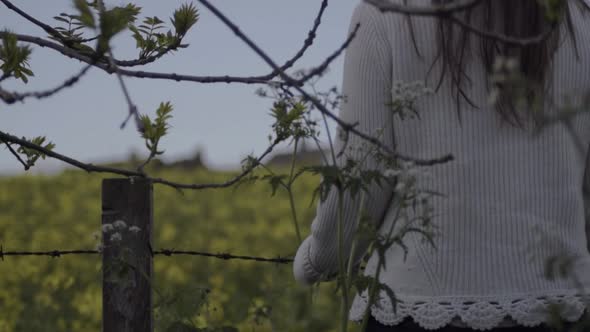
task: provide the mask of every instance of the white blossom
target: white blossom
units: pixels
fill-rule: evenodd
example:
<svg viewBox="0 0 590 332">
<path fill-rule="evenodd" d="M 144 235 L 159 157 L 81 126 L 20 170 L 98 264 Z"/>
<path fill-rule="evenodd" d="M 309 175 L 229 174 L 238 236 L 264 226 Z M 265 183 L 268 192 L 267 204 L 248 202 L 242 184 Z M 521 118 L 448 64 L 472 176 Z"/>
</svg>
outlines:
<svg viewBox="0 0 590 332">
<path fill-rule="evenodd" d="M 109 223 L 102 225 L 102 232 L 106 233 L 107 232 L 114 230 L 114 228 L 112 224 L 107 224 Z"/>
<path fill-rule="evenodd" d="M 394 191 L 400 193 L 398 192 L 403 192 L 406 188 L 406 183 L 402 181 L 401 181 L 397 183 L 394 189 Z"/>
<path fill-rule="evenodd" d="M 122 220 L 116 220 L 114 223 L 115 228 L 122 229 L 123 229 L 127 228 L 127 224 Z"/>
<path fill-rule="evenodd" d="M 393 177 L 397 176 L 401 174 L 401 171 L 398 169 L 386 169 L 383 173 L 384 176 L 387 177 Z"/>
<path fill-rule="evenodd" d="M 110 240 L 114 242 L 117 241 L 121 241 L 122 239 L 122 237 L 120 233 L 115 233 L 111 235 Z"/>
<path fill-rule="evenodd" d="M 129 226 L 129 231 L 134 232 L 132 233 L 137 233 L 142 230 L 139 227 L 135 226 L 131 226 L 130 228 Z"/>
</svg>

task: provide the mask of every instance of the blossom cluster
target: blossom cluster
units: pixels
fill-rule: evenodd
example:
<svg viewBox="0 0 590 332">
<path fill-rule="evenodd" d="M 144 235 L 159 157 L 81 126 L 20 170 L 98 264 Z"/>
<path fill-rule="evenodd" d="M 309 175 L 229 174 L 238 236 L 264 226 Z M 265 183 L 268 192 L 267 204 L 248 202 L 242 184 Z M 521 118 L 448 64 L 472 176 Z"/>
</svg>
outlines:
<svg viewBox="0 0 590 332">
<path fill-rule="evenodd" d="M 101 229 L 101 233 L 97 232 L 93 233 L 93 237 L 98 241 L 96 248 L 98 251 L 102 251 L 104 249 L 104 245 L 101 239 L 105 236 L 110 236 L 109 239 L 112 242 L 119 242 L 123 240 L 123 236 L 122 233 L 126 230 L 134 234 L 136 234 L 141 231 L 141 228 L 134 226 L 128 226 L 126 222 L 122 220 L 117 220 L 112 223 L 106 223 L 102 225 Z M 102 232 L 102 237 L 100 236 Z"/>
</svg>

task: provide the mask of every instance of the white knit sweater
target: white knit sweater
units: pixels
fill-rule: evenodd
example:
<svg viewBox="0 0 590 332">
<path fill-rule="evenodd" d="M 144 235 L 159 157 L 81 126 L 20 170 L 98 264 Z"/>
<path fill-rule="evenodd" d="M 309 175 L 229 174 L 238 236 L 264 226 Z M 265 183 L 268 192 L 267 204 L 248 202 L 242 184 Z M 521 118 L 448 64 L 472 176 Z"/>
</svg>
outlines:
<svg viewBox="0 0 590 332">
<path fill-rule="evenodd" d="M 461 125 L 457 118 L 455 101 L 448 80 L 436 94 L 424 97 L 417 102 L 420 119 L 401 119 L 393 115 L 386 103 L 392 101 L 392 88 L 395 81 L 408 82 L 421 81 L 434 88 L 440 67 L 424 80 L 436 51 L 433 18 L 413 17 L 416 40 L 424 59 L 417 57 L 411 42 L 407 23 L 402 15 L 391 13 L 382 14 L 370 4 L 360 3 L 354 11 L 350 28 L 360 21 L 360 30 L 346 52 L 342 91 L 347 96 L 339 115 L 349 123 L 359 122 L 358 130 L 375 135 L 375 128 L 383 127 L 383 143 L 403 154 L 426 159 L 451 154 L 456 158 L 452 162 L 427 168 L 430 176 L 417 175 L 416 187 L 437 191 L 447 196 L 431 199 L 439 234 L 434 238 L 437 250 L 424 241 L 419 233 L 409 233 L 403 239 L 409 250 L 404 263 L 402 247 L 395 245 L 386 252 L 386 268 L 380 273 L 380 281 L 393 289 L 398 300 L 396 314 L 388 297 L 380 293 L 380 306 L 372 306 L 371 314 L 384 324 L 393 326 L 409 315 L 424 328 L 435 329 L 450 324 L 485 330 L 504 324 L 535 326 L 547 320 L 545 309 L 553 301 L 566 304 L 569 309 L 561 314 L 564 319 L 574 321 L 581 317 L 589 298 L 584 298 L 572 279 L 547 280 L 544 276 L 544 263 L 547 258 L 564 253 L 577 256 L 574 272 L 586 292 L 590 291 L 590 260 L 585 229 L 585 205 L 589 205 L 590 179 L 590 112 L 577 115 L 571 122 L 571 131 L 561 122 L 545 128 L 539 136 L 534 136 L 530 127 L 520 129 L 506 124 L 488 103 L 488 92 L 485 87 L 486 74 L 482 64 L 472 60 L 465 67 L 473 83 L 467 94 L 481 107 L 475 110 L 463 105 Z M 321 276 L 338 270 L 337 248 L 338 192 L 334 187 L 325 202 L 318 204 L 310 235 L 301 245 L 295 258 L 294 276 L 301 283 L 308 284 L 318 281 Z M 554 94 L 565 103 L 564 96 L 590 90 L 590 16 L 584 18 L 576 8 L 572 19 L 578 32 L 579 62 L 570 39 L 565 39 L 555 58 Z M 365 206 L 383 235 L 389 230 L 397 206 L 393 187 L 372 185 Z M 344 196 L 344 245 L 347 253 L 354 233 L 359 200 Z M 367 303 L 367 292 L 355 296 L 350 313 L 350 320 L 360 320 Z M 378 256 L 372 255 L 364 273 L 374 276 Z M 369 158 L 366 168 L 384 170 L 382 165 Z M 351 134 L 349 145 L 359 145 L 363 141 Z M 336 151 L 342 147 L 342 140 L 336 135 Z M 408 221 L 414 216 L 412 209 L 406 209 Z M 358 158 L 358 153 L 348 151 L 346 155 Z M 429 0 L 411 1 L 419 5 Z M 471 43 L 474 53 L 478 43 Z"/>
</svg>

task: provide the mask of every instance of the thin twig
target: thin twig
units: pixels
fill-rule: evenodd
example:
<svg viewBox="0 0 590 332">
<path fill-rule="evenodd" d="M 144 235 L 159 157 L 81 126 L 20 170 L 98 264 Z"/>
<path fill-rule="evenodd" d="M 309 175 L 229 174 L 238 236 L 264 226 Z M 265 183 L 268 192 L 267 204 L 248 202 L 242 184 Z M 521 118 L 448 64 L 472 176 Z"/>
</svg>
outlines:
<svg viewBox="0 0 590 332">
<path fill-rule="evenodd" d="M 280 70 L 273 70 L 269 75 L 265 75 L 269 80 L 279 75 L 280 71 L 285 71 L 294 65 L 296 61 L 300 59 L 304 54 L 308 48 L 312 45 L 315 38 L 317 30 L 321 23 L 321 19 L 323 15 L 328 4 L 328 0 L 323 0 L 321 4 L 320 9 L 314 21 L 314 24 L 312 28 L 308 33 L 308 36 L 304 42 L 302 48 L 298 51 L 294 57 L 287 61 L 284 65 L 280 67 Z"/>
<path fill-rule="evenodd" d="M 164 73 L 144 71 L 137 71 L 118 68 L 121 75 L 138 78 L 145 78 L 171 80 L 178 82 L 184 81 L 200 83 L 229 83 L 258 84 L 263 84 L 274 83 L 266 76 L 253 76 L 247 77 L 223 75 L 224 76 L 205 76 L 185 75 L 173 73 Z M 93 60 L 89 55 L 85 55 L 75 50 L 45 39 L 38 37 L 20 34 L 12 34 L 20 41 L 30 43 L 56 51 L 68 57 L 90 64 Z M 114 68 L 105 63 L 100 62 L 95 64 L 95 67 L 99 68 L 109 74 L 115 74 Z M 6 36 L 6 32 L 0 31 L 0 39 Z"/>
<path fill-rule="evenodd" d="M 23 166 L 25 171 L 29 169 L 30 167 L 20 156 L 12 147 L 10 143 L 4 140 L 0 139 L 0 141 L 5 142 L 3 143 L 7 146 L 10 151 L 17 159 Z"/>
<path fill-rule="evenodd" d="M 409 161 L 422 166 L 429 166 L 442 163 L 446 163 L 453 160 L 453 156 L 449 154 L 438 158 L 430 159 L 420 159 L 414 158 L 395 152 L 385 145 L 379 140 L 360 131 L 354 128 L 357 124 L 348 124 L 331 112 L 319 101 L 308 93 L 298 85 L 298 81 L 281 71 L 277 64 L 256 44 L 248 37 L 230 20 L 207 0 L 197 0 L 208 9 L 227 26 L 244 42 L 253 50 L 269 65 L 275 70 L 279 71 L 280 77 L 288 84 L 298 91 L 303 96 L 314 104 L 317 108 L 335 121 L 344 129 L 351 132 L 382 149 L 394 157 L 405 161 Z"/>
<path fill-rule="evenodd" d="M 160 73 L 139 71 L 122 70 L 119 68 L 119 73 L 126 76 L 141 78 L 164 79 L 179 81 L 189 81 L 203 83 L 235 83 L 258 84 L 264 84 L 270 81 L 279 74 L 275 69 L 267 75 L 244 77 L 234 77 L 226 75 L 222 76 L 197 76 Z M 318 28 L 328 3 L 328 0 L 323 0 L 318 13 L 315 19 L 314 24 L 302 46 L 296 54 L 280 67 L 284 71 L 293 66 L 297 60 L 299 60 L 313 43 Z M 78 60 L 89 63 L 89 57 L 78 52 L 74 49 L 50 42 L 41 38 L 16 34 L 17 38 L 21 41 L 37 44 L 38 46 L 51 48 L 69 57 L 78 59 Z M 112 59 L 118 67 L 131 67 L 148 64 L 158 59 L 170 51 L 182 46 L 179 41 L 178 45 L 174 45 L 145 59 L 125 60 Z M 105 62 L 100 64 L 95 65 L 110 74 L 115 72 L 114 68 L 107 66 Z M 96 39 L 97 37 L 86 39 L 77 42 L 86 42 Z M 31 17 L 34 20 L 45 26 L 45 24 Z M 2 32 L 0 32 L 0 37 L 2 37 Z"/>
<path fill-rule="evenodd" d="M 537 44 L 543 41 L 552 33 L 551 29 L 533 37 L 521 38 L 517 38 L 494 32 L 482 30 L 461 20 L 453 15 L 454 13 L 467 10 L 479 4 L 483 0 L 472 0 L 461 2 L 438 5 L 420 6 L 416 6 L 404 4 L 398 4 L 385 0 L 363 0 L 376 7 L 382 12 L 393 12 L 416 16 L 437 16 L 448 20 L 482 37 L 492 39 L 509 44 L 521 46 L 527 46 L 533 44 Z"/>
<path fill-rule="evenodd" d="M 143 173 L 145 173 L 144 169 L 153 159 L 156 155 L 156 151 L 157 152 L 155 149 L 151 151 L 149 155 L 144 162 L 143 162 L 137 167 L 137 171 Z"/>
<path fill-rule="evenodd" d="M 85 75 L 88 70 L 92 67 L 92 64 L 88 64 L 83 68 L 76 74 L 64 81 L 63 83 L 56 87 L 48 90 L 35 92 L 28 92 L 24 93 L 10 92 L 0 89 L 0 97 L 5 103 L 10 104 L 23 100 L 29 97 L 34 97 L 38 99 L 41 99 L 49 97 L 55 94 L 68 87 L 70 87 L 77 83 L 81 77 Z"/>
<path fill-rule="evenodd" d="M 318 66 L 300 79 L 298 84 L 303 85 L 307 81 L 313 77 L 317 75 L 322 74 L 335 59 L 347 48 L 354 38 L 360 27 L 361 26 L 357 24 L 352 32 L 346 40 L 341 46 L 341 47 L 328 57 L 324 61 L 321 65 Z"/>
<path fill-rule="evenodd" d="M 109 167 L 97 166 L 88 163 L 84 163 L 69 157 L 63 155 L 23 139 L 16 137 L 4 132 L 0 131 L 0 140 L 17 144 L 34 150 L 42 153 L 49 157 L 60 160 L 66 163 L 89 172 L 98 172 L 116 174 L 131 177 L 144 177 L 141 173 L 134 171 L 127 170 Z"/>
<path fill-rule="evenodd" d="M 241 173 L 229 180 L 222 183 L 196 184 L 177 183 L 160 178 L 154 178 L 146 176 L 146 174 L 137 171 L 108 167 L 98 166 L 76 160 L 40 146 L 23 139 L 16 137 L 4 132 L 0 131 L 0 140 L 17 144 L 42 153 L 52 158 L 57 159 L 75 167 L 89 172 L 104 173 L 108 173 L 131 177 L 139 177 L 148 179 L 154 183 L 158 183 L 169 186 L 176 189 L 192 189 L 196 190 L 226 188 L 236 183 L 255 169 L 266 156 L 272 151 L 274 147 L 280 143 L 280 140 L 277 140 L 271 145 L 257 158 L 255 163 L 241 172 Z"/>
<path fill-rule="evenodd" d="M 136 124 L 136 128 L 140 133 L 144 133 L 144 129 L 139 117 L 137 107 L 133 102 L 131 98 L 128 90 L 117 65 L 115 64 L 113 53 L 109 43 L 107 46 L 108 62 L 110 66 L 114 71 L 118 80 L 128 105 L 129 112 L 127 117 L 120 126 L 121 129 L 123 129 L 129 119 L 133 116 Z M 99 11 L 102 16 L 105 11 L 105 7 L 102 0 L 97 1 Z"/>
<path fill-rule="evenodd" d="M 10 1 L 6 0 L 0 0 L 4 5 L 22 17 L 41 28 L 50 35 L 63 41 L 67 41 L 61 33 L 54 29 L 50 26 L 36 19 L 25 12 L 11 3 Z"/>
<path fill-rule="evenodd" d="M 260 165 L 262 160 L 279 144 L 280 140 L 275 140 L 256 160 L 252 165 L 233 178 L 227 181 L 222 183 L 212 184 L 186 184 L 174 182 L 165 179 L 157 178 L 151 178 L 153 183 L 158 183 L 170 186 L 177 189 L 190 189 L 194 190 L 211 189 L 218 189 L 230 187 L 239 181 L 251 172 L 255 168 Z"/>
<path fill-rule="evenodd" d="M 139 117 L 138 111 L 136 106 L 131 99 L 129 92 L 124 82 L 121 74 L 117 66 L 113 60 L 113 55 L 109 45 L 108 53 L 110 65 L 113 67 L 122 90 L 126 100 L 129 110 L 127 118 L 121 123 L 120 128 L 124 129 L 128 120 L 132 117 L 134 117 L 136 128 L 140 133 L 144 133 L 144 129 Z"/>
<path fill-rule="evenodd" d="M 139 66 L 151 63 L 157 60 L 163 56 L 171 51 L 176 50 L 181 45 L 180 40 L 174 44 L 167 47 L 150 56 L 143 58 L 131 60 L 118 60 L 114 59 L 115 64 L 120 67 L 130 67 Z"/>
<path fill-rule="evenodd" d="M 362 0 L 374 6 L 382 12 L 394 12 L 417 16 L 442 16 L 447 15 L 472 8 L 484 0 L 455 1 L 447 4 L 422 6 L 418 6 L 394 3 L 387 0 Z"/>
</svg>

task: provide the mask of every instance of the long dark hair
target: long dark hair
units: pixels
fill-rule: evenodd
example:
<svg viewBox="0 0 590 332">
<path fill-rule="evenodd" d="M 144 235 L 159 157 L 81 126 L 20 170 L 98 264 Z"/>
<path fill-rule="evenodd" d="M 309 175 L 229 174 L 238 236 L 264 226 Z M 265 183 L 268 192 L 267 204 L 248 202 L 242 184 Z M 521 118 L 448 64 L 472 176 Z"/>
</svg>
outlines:
<svg viewBox="0 0 590 332">
<path fill-rule="evenodd" d="M 563 32 L 572 40 L 578 57 L 575 28 L 572 22 L 572 12 L 576 4 L 581 11 L 589 11 L 590 7 L 582 0 L 561 0 L 553 10 L 554 17 L 548 16 L 548 6 L 552 1 L 540 0 L 482 0 L 476 6 L 453 15 L 464 22 L 480 30 L 515 38 L 523 39 L 542 36 L 538 41 L 524 45 L 504 42 L 495 38 L 475 36 L 473 32 L 464 27 L 459 27 L 444 16 L 438 17 L 437 28 L 438 51 L 431 68 L 440 61 L 442 70 L 438 82 L 437 91 L 445 78 L 450 80 L 452 91 L 456 100 L 458 117 L 461 121 L 461 101 L 465 101 L 473 108 L 480 108 L 470 98 L 465 89 L 465 83 L 470 83 L 470 78 L 464 70 L 466 62 L 471 58 L 469 42 L 479 42 L 479 55 L 489 77 L 494 71 L 494 65 L 499 57 L 507 57 L 515 59 L 518 66 L 516 70 L 521 80 L 519 97 L 523 97 L 526 110 L 544 111 L 546 98 L 552 90 L 551 77 L 553 72 L 552 59 L 564 36 Z M 487 90 L 496 89 L 495 108 L 502 118 L 515 125 L 522 126 L 523 117 L 517 113 L 521 105 L 517 103 L 513 87 L 502 81 L 488 82 Z M 452 3 L 457 0 L 430 0 L 435 5 Z M 408 16 L 412 38 L 414 38 L 410 16 Z M 414 41 L 414 46 L 420 57 L 418 48 Z M 537 126 L 539 118 L 533 117 Z M 532 115 L 538 112 L 527 112 Z"/>
</svg>

